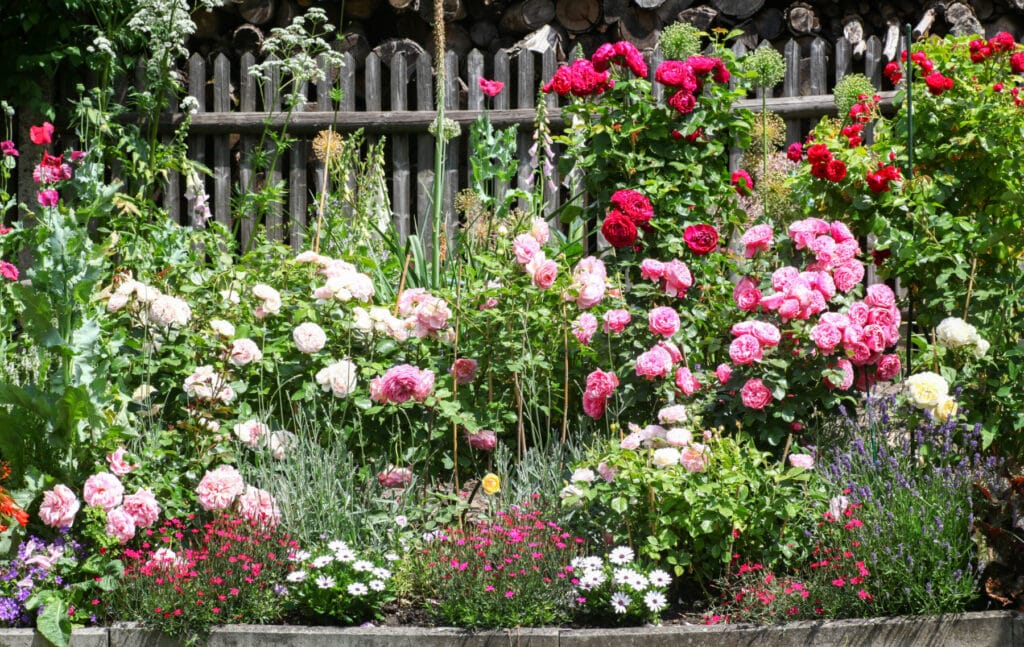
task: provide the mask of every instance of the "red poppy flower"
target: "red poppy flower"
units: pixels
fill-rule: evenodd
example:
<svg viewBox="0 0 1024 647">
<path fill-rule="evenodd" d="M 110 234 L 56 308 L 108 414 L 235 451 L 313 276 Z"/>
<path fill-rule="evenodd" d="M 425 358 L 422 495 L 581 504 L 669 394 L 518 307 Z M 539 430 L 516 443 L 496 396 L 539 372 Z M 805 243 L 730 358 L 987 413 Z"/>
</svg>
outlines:
<svg viewBox="0 0 1024 647">
<path fill-rule="evenodd" d="M 33 143 L 37 145 L 47 145 L 51 143 L 54 130 L 53 124 L 49 122 L 45 122 L 42 126 L 30 126 L 30 138 Z"/>
</svg>

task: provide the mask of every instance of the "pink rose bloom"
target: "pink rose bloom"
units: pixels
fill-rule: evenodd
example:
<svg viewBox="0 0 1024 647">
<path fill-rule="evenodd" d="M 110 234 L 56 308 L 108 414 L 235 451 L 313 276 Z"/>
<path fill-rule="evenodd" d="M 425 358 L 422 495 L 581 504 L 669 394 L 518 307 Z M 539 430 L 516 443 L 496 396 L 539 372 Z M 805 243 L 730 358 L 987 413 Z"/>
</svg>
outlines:
<svg viewBox="0 0 1024 647">
<path fill-rule="evenodd" d="M 707 467 L 709 460 L 707 451 L 705 446 L 699 443 L 693 443 L 681 449 L 679 462 L 687 471 L 694 472 L 702 472 Z"/>
<path fill-rule="evenodd" d="M 854 377 L 854 372 L 852 363 L 846 359 L 839 359 L 833 368 L 843 371 L 843 380 L 837 387 L 829 378 L 825 378 L 826 385 L 831 389 L 847 390 L 853 385 Z"/>
<path fill-rule="evenodd" d="M 429 370 L 422 370 L 408 364 L 393 366 L 382 376 L 373 378 L 370 385 L 371 399 L 380 403 L 393 403 L 400 404 L 412 399 L 423 402 L 429 395 L 434 383 L 434 373 Z"/>
<path fill-rule="evenodd" d="M 662 408 L 658 414 L 659 422 L 664 425 L 672 425 L 679 424 L 686 421 L 688 417 L 687 408 L 683 405 L 679 404 Z"/>
<path fill-rule="evenodd" d="M 831 355 L 842 341 L 842 334 L 840 330 L 833 325 L 826 323 L 819 323 L 810 330 L 809 335 L 819 351 L 825 355 Z"/>
<path fill-rule="evenodd" d="M 605 462 L 601 462 L 597 467 L 597 474 L 608 483 L 613 482 L 615 475 L 615 470 Z"/>
<path fill-rule="evenodd" d="M 671 359 L 673 365 L 681 361 L 682 359 L 682 354 L 678 347 L 674 342 L 667 340 L 663 340 L 658 342 L 657 346 L 667 351 Z"/>
<path fill-rule="evenodd" d="M 241 495 L 244 490 L 243 478 L 233 466 L 227 465 L 222 465 L 213 470 L 207 470 L 197 487 L 198 501 L 203 509 L 209 511 L 217 511 L 229 508 L 237 496 Z"/>
<path fill-rule="evenodd" d="M 733 336 L 748 335 L 753 335 L 754 331 L 754 326 L 755 320 L 746 320 L 732 325 L 730 331 Z"/>
<path fill-rule="evenodd" d="M 658 378 L 664 378 L 672 368 L 672 360 L 668 351 L 656 345 L 650 350 L 643 353 L 636 359 L 636 375 L 651 380 Z"/>
<path fill-rule="evenodd" d="M 573 274 L 574 282 L 582 283 L 591 278 L 600 278 L 603 282 L 607 277 L 607 271 L 603 261 L 593 256 L 589 256 L 582 259 L 578 262 Z"/>
<path fill-rule="evenodd" d="M 814 254 L 818 262 L 825 267 L 830 267 L 835 263 L 834 252 L 836 245 L 835 241 L 829 236 L 821 236 L 814 239 L 809 247 Z"/>
<path fill-rule="evenodd" d="M 540 249 L 540 244 L 537 239 L 530 234 L 520 234 L 513 239 L 513 246 L 517 262 L 524 265 L 530 262 Z"/>
<path fill-rule="evenodd" d="M 599 419 L 604 415 L 606 407 L 606 398 L 601 397 L 589 392 L 585 392 L 582 401 L 584 413 L 591 418 L 595 420 Z"/>
<path fill-rule="evenodd" d="M 134 521 L 131 515 L 122 508 L 117 508 L 107 513 L 106 531 L 107 535 L 117 539 L 120 544 L 125 544 L 135 536 L 136 528 Z"/>
<path fill-rule="evenodd" d="M 672 336 L 679 330 L 680 324 L 680 319 L 677 312 L 673 308 L 662 306 L 650 310 L 648 318 L 650 331 L 655 334 L 668 338 Z"/>
<path fill-rule="evenodd" d="M 777 327 L 770 323 L 762 321 L 755 321 L 752 327 L 751 334 L 765 347 L 770 347 L 777 346 L 781 340 L 781 334 Z"/>
<path fill-rule="evenodd" d="M 251 420 L 234 425 L 233 430 L 234 435 L 245 445 L 253 448 L 262 446 L 270 431 L 269 427 L 265 424 L 257 420 Z"/>
<path fill-rule="evenodd" d="M 281 513 L 273 496 L 267 491 L 248 485 L 237 501 L 237 510 L 252 526 L 263 529 L 272 530 L 280 523 Z"/>
<path fill-rule="evenodd" d="M 766 224 L 754 226 L 744 233 L 741 238 L 741 242 L 745 247 L 745 258 L 752 258 L 758 251 L 763 250 L 767 251 L 771 248 L 773 240 L 773 234 L 771 226 Z"/>
<path fill-rule="evenodd" d="M 606 290 L 605 278 L 592 275 L 580 285 L 576 302 L 579 308 L 584 309 L 589 309 L 597 305 L 604 298 Z"/>
<path fill-rule="evenodd" d="M 475 379 L 478 368 L 478 361 L 468 358 L 459 358 L 454 361 L 449 371 L 457 384 L 462 385 L 472 383 Z"/>
<path fill-rule="evenodd" d="M 852 233 L 846 225 L 839 221 L 833 221 L 830 225 L 830 233 L 837 243 L 842 243 L 851 240 L 856 240 Z"/>
<path fill-rule="evenodd" d="M 585 392 L 599 398 L 606 399 L 611 396 L 615 388 L 619 385 L 619 381 L 617 377 L 614 373 L 604 371 L 598 368 L 587 376 Z"/>
<path fill-rule="evenodd" d="M 120 447 L 112 453 L 106 455 L 106 459 L 112 473 L 118 476 L 122 476 L 128 474 L 139 466 L 130 464 L 124 459 L 126 451 L 123 447 Z"/>
<path fill-rule="evenodd" d="M 412 475 L 411 469 L 407 467 L 398 467 L 390 466 L 384 471 L 380 472 L 377 476 L 378 482 L 382 487 L 389 488 L 400 488 L 405 487 L 411 483 Z"/>
<path fill-rule="evenodd" d="M 467 433 L 467 441 L 470 447 L 482 451 L 491 451 L 496 447 L 497 441 L 497 437 L 495 432 L 491 430 L 480 430 L 475 433 Z"/>
<path fill-rule="evenodd" d="M 887 354 L 880 357 L 877 364 L 876 375 L 879 380 L 892 380 L 899 376 L 901 369 L 901 364 L 899 356 L 895 354 Z"/>
<path fill-rule="evenodd" d="M 682 261 L 674 259 L 666 264 L 664 268 L 665 291 L 668 296 L 673 296 L 684 297 L 687 291 L 693 284 L 694 280 L 691 272 L 686 264 Z"/>
<path fill-rule="evenodd" d="M 879 353 L 886 348 L 886 335 L 884 329 L 877 324 L 867 324 L 863 330 L 863 334 L 861 339 L 873 353 Z"/>
<path fill-rule="evenodd" d="M 83 488 L 83 497 L 87 505 L 101 507 L 108 512 L 121 504 L 124 490 L 123 486 L 117 477 L 108 472 L 100 472 L 89 477 Z"/>
<path fill-rule="evenodd" d="M 854 366 L 863 366 L 872 363 L 877 358 L 877 353 L 873 352 L 869 346 L 861 340 L 850 344 L 844 344 L 844 348 L 849 359 Z"/>
<path fill-rule="evenodd" d="M 826 312 L 821 314 L 820 323 L 833 325 L 841 331 L 850 325 L 851 321 L 848 315 L 841 313 Z"/>
<path fill-rule="evenodd" d="M 633 450 L 639 449 L 642 439 L 640 432 L 633 432 L 624 437 L 620 442 L 620 449 Z"/>
<path fill-rule="evenodd" d="M 665 435 L 665 440 L 670 446 L 677 447 L 684 447 L 692 443 L 692 433 L 690 430 L 682 428 L 672 428 L 667 431 Z"/>
<path fill-rule="evenodd" d="M 848 261 L 836 266 L 833 270 L 833 278 L 837 289 L 841 292 L 845 293 L 850 291 L 864 279 L 864 268 L 863 264 L 855 260 L 853 261 Z"/>
<path fill-rule="evenodd" d="M 731 378 L 732 374 L 732 370 L 730 366 L 724 363 L 720 364 L 716 367 L 716 376 L 722 385 L 726 384 Z"/>
<path fill-rule="evenodd" d="M 743 366 L 751 364 L 756 361 L 760 361 L 763 357 L 763 351 L 760 343 L 755 336 L 748 334 L 744 334 L 735 338 L 730 345 L 729 350 L 730 359 L 735 364 Z"/>
<path fill-rule="evenodd" d="M 152 526 L 158 520 L 161 510 L 159 505 L 152 491 L 140 488 L 132 495 L 125 496 L 121 508 L 132 517 L 135 528 L 144 528 Z"/>
<path fill-rule="evenodd" d="M 526 265 L 526 269 L 531 273 L 533 286 L 543 290 L 549 289 L 553 285 L 558 273 L 558 267 L 556 261 L 544 258 L 542 254 L 537 254 L 532 262 Z M 536 262 L 539 258 L 541 262 Z"/>
<path fill-rule="evenodd" d="M 44 493 L 43 500 L 39 512 L 40 520 L 48 526 L 59 529 L 70 528 L 80 507 L 80 502 L 72 491 L 66 485 L 58 484 L 51 490 Z"/>
<path fill-rule="evenodd" d="M 641 278 L 645 280 L 659 281 L 663 277 L 665 269 L 665 265 L 663 262 L 653 259 L 648 258 L 643 260 L 640 265 L 641 273 Z"/>
<path fill-rule="evenodd" d="M 325 345 L 327 340 L 325 331 L 318 325 L 312 322 L 305 322 L 297 326 L 293 331 L 293 339 L 299 351 L 306 354 L 311 354 L 320 351 Z"/>
<path fill-rule="evenodd" d="M 777 292 L 785 292 L 789 290 L 791 284 L 800 277 L 800 272 L 796 267 L 788 266 L 784 266 L 774 271 L 771 278 L 772 288 Z"/>
<path fill-rule="evenodd" d="M 603 329 L 605 333 L 612 333 L 616 334 L 621 333 L 631 320 L 631 316 L 628 310 L 620 309 L 614 309 L 606 312 L 603 317 Z"/>
<path fill-rule="evenodd" d="M 864 300 L 869 306 L 888 309 L 894 307 L 895 303 L 895 296 L 891 288 L 884 284 L 874 284 L 869 286 L 866 291 L 866 296 Z"/>
<path fill-rule="evenodd" d="M 799 250 L 804 249 L 810 246 L 816 236 L 815 229 L 812 223 L 808 220 L 801 220 L 791 224 L 788 232 L 789 236 L 793 241 L 796 249 Z"/>
<path fill-rule="evenodd" d="M 757 378 L 752 378 L 745 383 L 741 390 L 741 398 L 744 405 L 750 408 L 758 410 L 762 410 L 771 403 L 772 397 L 770 390 L 763 383 L 761 379 Z"/>
<path fill-rule="evenodd" d="M 586 345 L 590 343 L 592 336 L 596 333 L 598 325 L 596 317 L 590 313 L 583 313 L 572 323 L 572 332 L 581 344 Z"/>
<path fill-rule="evenodd" d="M 688 367 L 681 367 L 676 371 L 675 382 L 676 386 L 687 396 L 691 396 L 702 387 L 693 375 Z"/>
<path fill-rule="evenodd" d="M 543 245 L 549 240 L 550 232 L 548 223 L 543 218 L 532 218 L 530 235 L 536 240 L 539 245 Z"/>
<path fill-rule="evenodd" d="M 827 301 L 834 297 L 836 292 L 836 286 L 831 276 L 826 272 L 806 272 L 801 274 L 801 277 L 805 277 L 808 281 L 811 287 L 819 292 L 823 298 Z"/>
<path fill-rule="evenodd" d="M 866 325 L 870 309 L 867 304 L 862 301 L 856 301 L 850 305 L 847 311 L 851 323 L 860 326 Z"/>
<path fill-rule="evenodd" d="M 229 362 L 235 366 L 242 367 L 254 362 L 260 362 L 264 356 L 254 341 L 248 338 L 241 338 L 233 341 L 229 351 Z"/>
<path fill-rule="evenodd" d="M 814 456 L 810 454 L 789 454 L 789 461 L 791 466 L 804 469 L 809 469 L 813 468 L 814 462 Z"/>
<path fill-rule="evenodd" d="M 750 277 L 744 277 L 739 280 L 733 292 L 733 298 L 740 310 L 752 312 L 756 310 L 760 302 L 763 295 L 757 287 L 757 283 Z"/>
<path fill-rule="evenodd" d="M 857 241 L 855 239 L 843 241 L 837 244 L 833 253 L 835 259 L 838 264 L 845 262 L 853 261 L 860 252 L 860 248 Z"/>
</svg>

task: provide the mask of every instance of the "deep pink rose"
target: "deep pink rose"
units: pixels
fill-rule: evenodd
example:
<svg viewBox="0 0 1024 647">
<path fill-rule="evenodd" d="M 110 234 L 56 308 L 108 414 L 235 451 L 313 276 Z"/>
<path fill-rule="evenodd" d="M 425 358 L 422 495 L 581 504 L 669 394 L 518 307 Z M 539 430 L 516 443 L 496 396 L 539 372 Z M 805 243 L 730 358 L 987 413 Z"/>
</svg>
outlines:
<svg viewBox="0 0 1024 647">
<path fill-rule="evenodd" d="M 651 380 L 658 378 L 664 378 L 672 368 L 672 360 L 668 351 L 658 345 L 641 354 L 636 361 L 636 375 Z"/>
<path fill-rule="evenodd" d="M 833 277 L 836 287 L 839 291 L 844 293 L 848 292 L 861 282 L 864 276 L 864 265 L 858 261 L 854 260 L 840 264 L 833 269 Z"/>
<path fill-rule="evenodd" d="M 643 259 L 640 264 L 641 272 L 641 279 L 648 280 L 658 281 L 663 277 L 665 266 L 663 262 L 653 259 Z"/>
<path fill-rule="evenodd" d="M 685 296 L 687 291 L 694 283 L 693 275 L 684 261 L 674 259 L 665 264 L 664 269 L 665 291 L 668 296 L 676 297 L 677 296 L 681 298 Z"/>
<path fill-rule="evenodd" d="M 672 308 L 664 306 L 660 306 L 651 310 L 648 317 L 649 325 L 649 329 L 652 333 L 668 338 L 672 337 L 679 329 L 680 325 L 680 319 L 677 312 Z"/>
<path fill-rule="evenodd" d="M 879 380 L 892 380 L 899 376 L 901 371 L 901 364 L 899 356 L 895 354 L 887 354 L 880 357 L 877 364 L 876 375 Z"/>
<path fill-rule="evenodd" d="M 650 201 L 646 196 L 639 192 L 631 189 L 623 189 L 615 192 L 610 199 L 612 205 L 615 209 L 620 211 L 632 220 L 635 225 L 640 226 L 650 221 L 653 217 L 653 207 Z"/>
<path fill-rule="evenodd" d="M 589 393 L 584 393 L 583 398 L 583 409 L 585 414 L 593 419 L 598 420 L 604 415 L 606 407 L 606 399 L 594 395 Z"/>
<path fill-rule="evenodd" d="M 811 328 L 809 335 L 819 351 L 825 355 L 831 355 L 842 341 L 842 333 L 839 329 L 832 325 L 827 323 L 820 323 Z"/>
<path fill-rule="evenodd" d="M 741 238 L 741 242 L 745 247 L 745 258 L 751 258 L 760 250 L 769 250 L 773 242 L 773 234 L 771 226 L 766 224 L 761 224 L 750 228 Z"/>
<path fill-rule="evenodd" d="M 658 342 L 657 346 L 667 351 L 671 359 L 673 365 L 681 361 L 682 359 L 682 354 L 677 345 L 669 340 L 663 340 Z"/>
<path fill-rule="evenodd" d="M 741 390 L 741 399 L 744 405 L 751 409 L 762 410 L 771 403 L 772 397 L 770 390 L 763 383 L 761 379 L 757 378 L 752 378 L 745 383 Z"/>
<path fill-rule="evenodd" d="M 382 376 L 373 378 L 370 385 L 371 399 L 380 403 L 404 403 L 411 399 L 422 402 L 429 396 L 434 384 L 434 373 L 429 370 L 422 370 L 408 364 L 393 366 Z"/>
<path fill-rule="evenodd" d="M 731 180 L 731 184 L 735 187 L 738 194 L 743 195 L 751 195 L 753 190 L 754 184 L 752 179 L 748 172 L 742 169 L 740 169 L 732 173 Z"/>
<path fill-rule="evenodd" d="M 716 367 L 716 376 L 722 385 L 726 384 L 731 378 L 732 374 L 732 370 L 729 365 L 724 363 L 720 364 Z"/>
<path fill-rule="evenodd" d="M 843 375 L 842 382 L 838 385 L 834 384 L 829 378 L 825 377 L 825 382 L 829 389 L 834 389 L 847 390 L 853 385 L 854 377 L 854 372 L 852 363 L 846 359 L 839 359 L 833 368 L 842 371 Z"/>
<path fill-rule="evenodd" d="M 787 156 L 789 160 L 795 163 L 798 163 L 802 161 L 803 151 L 802 145 L 799 141 L 790 145 L 787 150 Z"/>
<path fill-rule="evenodd" d="M 453 363 L 449 371 L 457 384 L 463 385 L 468 384 L 473 382 L 476 376 L 478 368 L 478 363 L 475 359 L 467 358 L 458 358 Z"/>
<path fill-rule="evenodd" d="M 389 468 L 377 474 L 378 483 L 383 487 L 388 488 L 401 488 L 411 484 L 412 472 L 410 468 L 389 466 Z"/>
<path fill-rule="evenodd" d="M 598 368 L 587 376 L 585 392 L 597 397 L 605 399 L 611 396 L 615 388 L 619 385 L 619 381 L 617 377 L 614 373 L 604 371 Z"/>
<path fill-rule="evenodd" d="M 467 433 L 467 441 L 470 447 L 482 451 L 491 451 L 496 447 L 497 441 L 497 437 L 495 432 L 491 430 L 480 430 L 475 433 Z"/>
<path fill-rule="evenodd" d="M 500 81 L 486 79 L 483 77 L 479 77 L 478 82 L 479 86 L 483 94 L 488 97 L 493 97 L 500 93 L 504 87 L 504 83 Z"/>
<path fill-rule="evenodd" d="M 713 251 L 717 248 L 719 237 L 718 233 L 713 226 L 706 224 L 699 224 L 686 227 L 684 231 L 684 240 L 688 247 L 694 254 L 701 255 L 705 255 Z"/>
<path fill-rule="evenodd" d="M 675 383 L 677 387 L 681 391 L 687 396 L 691 396 L 699 390 L 701 386 L 688 367 L 683 366 L 676 370 Z"/>
<path fill-rule="evenodd" d="M 759 321 L 753 323 L 751 334 L 765 347 L 773 347 L 778 345 L 781 340 L 781 334 L 777 327 L 769 322 Z"/>
<path fill-rule="evenodd" d="M 612 333 L 617 334 L 622 332 L 631 320 L 631 316 L 629 310 L 619 309 L 614 309 L 606 312 L 603 317 L 603 329 L 605 333 Z"/>
<path fill-rule="evenodd" d="M 588 345 L 596 331 L 598 326 L 596 317 L 590 313 L 583 313 L 572 323 L 572 332 L 581 344 Z"/>
<path fill-rule="evenodd" d="M 539 289 L 545 290 L 551 287 L 557 277 L 558 271 L 557 263 L 553 260 L 544 258 L 541 254 L 537 254 L 534 258 L 525 268 L 532 273 L 532 284 Z M 541 262 L 536 262 L 541 258 Z"/>
<path fill-rule="evenodd" d="M 741 365 L 748 365 L 761 360 L 763 356 L 761 344 L 755 336 L 748 334 L 737 336 L 731 343 L 729 349 L 730 358 L 734 364 Z"/>
<path fill-rule="evenodd" d="M 892 308 L 895 304 L 895 296 L 891 288 L 884 284 L 874 284 L 867 287 L 864 301 L 870 306 L 877 308 Z"/>
</svg>

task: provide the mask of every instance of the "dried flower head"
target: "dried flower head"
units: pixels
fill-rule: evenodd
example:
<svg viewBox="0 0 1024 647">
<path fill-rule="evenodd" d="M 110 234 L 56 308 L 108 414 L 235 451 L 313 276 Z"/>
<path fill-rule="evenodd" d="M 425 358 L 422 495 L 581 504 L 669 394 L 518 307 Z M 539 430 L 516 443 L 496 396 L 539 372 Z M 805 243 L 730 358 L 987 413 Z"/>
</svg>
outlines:
<svg viewBox="0 0 1024 647">
<path fill-rule="evenodd" d="M 318 132 L 312 143 L 313 151 L 317 159 L 322 162 L 336 164 L 341 161 L 344 154 L 344 138 L 332 129 L 326 129 Z"/>
</svg>

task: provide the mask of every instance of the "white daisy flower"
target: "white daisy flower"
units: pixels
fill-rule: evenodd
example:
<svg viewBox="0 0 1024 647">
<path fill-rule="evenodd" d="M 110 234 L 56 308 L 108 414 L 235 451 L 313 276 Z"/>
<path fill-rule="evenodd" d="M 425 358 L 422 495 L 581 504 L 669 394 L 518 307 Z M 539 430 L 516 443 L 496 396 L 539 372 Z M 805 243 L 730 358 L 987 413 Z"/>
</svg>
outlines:
<svg viewBox="0 0 1024 647">
<path fill-rule="evenodd" d="M 369 591 L 368 587 L 364 584 L 360 582 L 355 582 L 350 584 L 347 588 L 347 592 L 351 595 L 357 597 L 364 595 Z"/>
<path fill-rule="evenodd" d="M 304 571 L 293 571 L 287 575 L 286 579 L 290 582 L 297 583 L 302 582 L 306 579 L 308 574 Z"/>
<path fill-rule="evenodd" d="M 335 551 L 334 556 L 334 560 L 345 563 L 351 562 L 355 560 L 356 556 L 355 552 L 348 548 L 344 549 Z"/>
<path fill-rule="evenodd" d="M 324 555 L 317 558 L 313 560 L 312 565 L 315 568 L 322 568 L 328 565 L 334 561 L 334 558 L 330 555 Z"/>
<path fill-rule="evenodd" d="M 589 590 L 597 587 L 604 583 L 605 577 L 601 571 L 587 570 L 583 574 L 579 579 L 579 588 L 583 590 Z"/>
<path fill-rule="evenodd" d="M 382 591 L 387 587 L 384 581 L 377 579 L 373 579 L 369 581 L 368 585 L 370 589 L 377 592 Z"/>
<path fill-rule="evenodd" d="M 291 554 L 289 558 L 292 561 L 296 562 L 300 562 L 310 558 L 311 557 L 311 553 L 302 549 Z"/>
<path fill-rule="evenodd" d="M 630 585 L 638 574 L 634 570 L 627 568 L 619 568 L 614 570 L 612 578 L 613 583 L 620 586 Z"/>
<path fill-rule="evenodd" d="M 377 578 L 384 580 L 390 579 L 392 574 L 390 570 L 380 567 L 376 567 L 371 570 L 371 573 Z"/>
<path fill-rule="evenodd" d="M 623 565 L 633 561 L 635 554 L 631 548 L 627 546 L 620 546 L 613 549 L 608 556 L 608 560 L 614 565 Z"/>
<path fill-rule="evenodd" d="M 394 562 L 399 560 L 400 556 L 396 553 L 391 552 L 384 555 L 384 559 L 390 562 Z"/>
<path fill-rule="evenodd" d="M 333 587 L 336 582 L 334 578 L 326 575 L 323 575 L 316 578 L 316 582 L 317 586 L 321 589 L 328 589 Z"/>
<path fill-rule="evenodd" d="M 346 542 L 339 540 L 335 540 L 328 543 L 328 549 L 333 552 L 337 552 L 342 550 L 346 550 L 349 548 Z"/>
<path fill-rule="evenodd" d="M 644 603 L 651 612 L 658 613 L 667 607 L 667 601 L 665 595 L 659 591 L 650 591 L 644 595 Z"/>
<path fill-rule="evenodd" d="M 663 587 L 669 586 L 671 584 L 672 580 L 671 576 L 666 572 L 660 569 L 656 569 L 649 572 L 648 579 L 652 586 Z"/>
<path fill-rule="evenodd" d="M 641 592 L 646 589 L 648 585 L 648 581 L 646 577 L 639 573 L 635 573 L 627 583 L 635 592 Z"/>
<path fill-rule="evenodd" d="M 353 570 L 360 572 L 365 572 L 370 571 L 375 567 L 372 563 L 366 560 L 356 560 L 352 565 Z"/>
<path fill-rule="evenodd" d="M 610 603 L 615 613 L 620 614 L 624 614 L 627 612 L 628 608 L 632 601 L 629 596 L 621 592 L 616 592 L 611 596 Z"/>
</svg>

